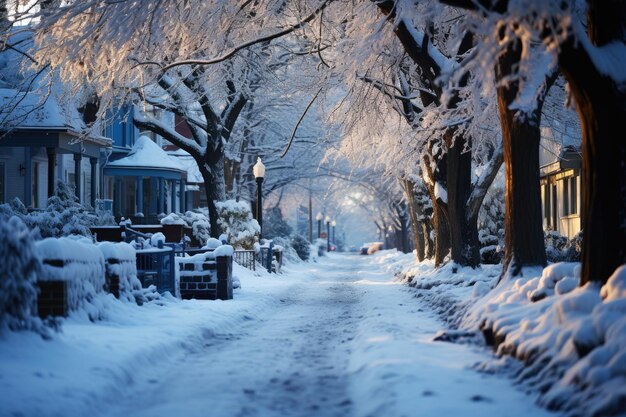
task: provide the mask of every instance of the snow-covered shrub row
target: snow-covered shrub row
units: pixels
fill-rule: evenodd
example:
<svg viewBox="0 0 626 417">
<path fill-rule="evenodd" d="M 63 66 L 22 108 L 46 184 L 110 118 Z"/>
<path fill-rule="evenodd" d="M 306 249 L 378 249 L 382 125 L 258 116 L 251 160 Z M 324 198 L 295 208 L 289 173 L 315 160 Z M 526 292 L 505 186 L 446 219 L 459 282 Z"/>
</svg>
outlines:
<svg viewBox="0 0 626 417">
<path fill-rule="evenodd" d="M 573 415 L 602 416 L 616 415 L 623 412 L 626 399 L 626 335 L 626 265 L 619 267 L 602 288 L 593 282 L 578 288 L 579 263 L 560 263 L 551 265 L 544 269 L 540 277 L 524 278 L 503 282 L 481 299 L 472 301 L 473 306 L 465 317 L 463 325 L 473 328 L 479 325 L 488 340 L 494 343 L 500 355 L 511 355 L 527 363 L 518 376 L 525 385 L 539 393 L 539 402 L 550 409 L 565 410 Z"/>
<path fill-rule="evenodd" d="M 136 298 L 142 289 L 141 283 L 137 277 L 136 258 L 136 252 L 133 246 L 124 242 L 117 243 L 111 242 L 100 242 L 97 246 L 104 256 L 105 262 L 106 273 L 110 276 L 114 275 L 119 277 L 119 299 L 132 302 L 136 302 Z"/>
<path fill-rule="evenodd" d="M 15 216 L 9 218 L 0 213 L 0 332 L 7 328 L 12 330 L 27 329 L 39 331 L 43 328 L 40 320 L 36 318 L 37 294 L 36 282 L 38 273 L 40 269 L 40 261 L 35 252 L 34 239 L 34 234 L 24 223 L 21 219 Z"/>
<path fill-rule="evenodd" d="M 71 237 L 47 238 L 35 243 L 35 250 L 42 263 L 41 271 L 38 277 L 38 281 L 51 281 L 55 280 L 67 282 L 67 300 L 69 310 L 77 310 L 84 307 L 84 303 L 89 303 L 95 298 L 96 294 L 102 292 L 105 284 L 105 267 L 103 253 L 88 238 L 73 236 Z M 98 318 L 90 314 L 90 318 L 94 319 Z"/>
<path fill-rule="evenodd" d="M 0 212 L 8 216 L 14 215 L 19 217 L 32 229 L 38 229 L 42 238 L 75 235 L 91 236 L 89 226 L 115 225 L 113 216 L 109 212 L 99 210 L 93 211 L 88 207 L 80 204 L 74 192 L 73 186 L 67 184 L 62 181 L 58 181 L 56 187 L 55 194 L 47 200 L 46 209 L 29 212 L 24 205 L 18 198 L 14 198 L 11 203 L 0 205 Z"/>
<path fill-rule="evenodd" d="M 253 219 L 249 203 L 242 201 L 229 200 L 216 203 L 219 215 L 218 223 L 228 238 L 228 243 L 237 249 L 250 250 L 254 248 L 254 243 L 257 242 L 260 234 L 260 227 L 257 221 Z"/>
<path fill-rule="evenodd" d="M 570 240 L 555 231 L 546 231 L 544 234 L 547 259 L 552 262 L 570 261 L 568 262 L 576 261 L 580 261 L 580 255 L 582 247 L 582 231 L 578 233 Z"/>
</svg>

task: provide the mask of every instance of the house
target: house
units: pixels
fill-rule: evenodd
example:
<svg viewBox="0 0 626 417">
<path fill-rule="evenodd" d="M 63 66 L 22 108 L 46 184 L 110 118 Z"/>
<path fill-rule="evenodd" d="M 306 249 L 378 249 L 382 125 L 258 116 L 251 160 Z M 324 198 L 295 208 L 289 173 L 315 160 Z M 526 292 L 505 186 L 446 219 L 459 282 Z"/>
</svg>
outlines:
<svg viewBox="0 0 626 417">
<path fill-rule="evenodd" d="M 77 197 L 84 204 L 94 206 L 99 196 L 101 157 L 111 145 L 111 139 L 93 133 L 89 128 L 95 120 L 95 104 L 91 97 L 83 97 L 72 95 L 55 75 L 45 72 L 37 73 L 23 69 L 20 63 L 25 55 L 8 48 L 0 53 L 0 203 L 8 202 L 17 197 L 29 208 L 35 209 L 44 207 L 48 197 L 54 195 L 56 180 L 61 180 L 74 185 Z M 25 29 L 12 36 L 11 41 L 27 50 L 31 42 L 29 31 Z"/>
<path fill-rule="evenodd" d="M 569 239 L 573 238 L 581 229 L 581 187 L 580 176 L 582 159 L 578 141 L 553 141 L 548 134 L 548 140 L 542 140 L 540 178 L 544 229 L 555 231 Z"/>
<path fill-rule="evenodd" d="M 186 191 L 187 183 L 187 167 L 176 158 L 168 155 L 160 146 L 161 138 L 149 132 L 139 132 L 133 123 L 134 106 L 123 106 L 109 118 L 104 127 L 103 134 L 113 139 L 113 146 L 104 166 L 104 174 L 103 197 L 112 202 L 113 214 L 117 217 L 130 218 L 134 224 L 147 224 L 158 223 L 158 215 L 184 211 L 189 208 Z"/>
</svg>

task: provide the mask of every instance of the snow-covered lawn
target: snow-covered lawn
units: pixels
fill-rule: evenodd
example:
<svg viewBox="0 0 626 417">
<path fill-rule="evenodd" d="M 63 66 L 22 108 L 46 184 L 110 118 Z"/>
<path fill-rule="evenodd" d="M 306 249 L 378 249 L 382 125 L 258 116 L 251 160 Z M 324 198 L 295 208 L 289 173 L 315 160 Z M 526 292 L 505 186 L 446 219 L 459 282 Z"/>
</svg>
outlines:
<svg viewBox="0 0 626 417">
<path fill-rule="evenodd" d="M 242 286 L 231 301 L 188 301 L 166 300 L 139 307 L 107 297 L 104 321 L 93 323 L 80 313 L 62 322 L 62 332 L 47 341 L 31 333 L 7 333 L 0 338 L 0 416 L 327 416 L 475 416 L 482 415 L 505 416 L 549 415 L 504 377 L 478 372 L 470 368 L 476 363 L 493 361 L 490 351 L 481 346 L 432 341 L 438 331 L 445 326 L 414 289 L 394 280 L 393 270 L 411 261 L 409 257 L 385 250 L 372 256 L 333 254 L 316 262 L 285 266 L 283 274 L 252 273 L 236 266 Z"/>
</svg>

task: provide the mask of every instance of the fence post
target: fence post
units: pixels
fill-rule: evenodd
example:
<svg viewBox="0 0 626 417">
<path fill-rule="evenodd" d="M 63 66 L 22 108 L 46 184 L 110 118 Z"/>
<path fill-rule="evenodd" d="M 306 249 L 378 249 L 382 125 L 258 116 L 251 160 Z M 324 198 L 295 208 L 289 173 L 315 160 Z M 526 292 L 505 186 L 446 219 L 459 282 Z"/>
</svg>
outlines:
<svg viewBox="0 0 626 417">
<path fill-rule="evenodd" d="M 268 252 L 266 261 L 267 265 L 266 266 L 268 273 L 272 273 L 272 269 L 273 249 L 273 242 L 270 242 Z"/>
<path fill-rule="evenodd" d="M 216 299 L 229 300 L 233 298 L 232 273 L 232 256 L 218 256 L 216 259 L 217 285 L 217 290 Z"/>
</svg>

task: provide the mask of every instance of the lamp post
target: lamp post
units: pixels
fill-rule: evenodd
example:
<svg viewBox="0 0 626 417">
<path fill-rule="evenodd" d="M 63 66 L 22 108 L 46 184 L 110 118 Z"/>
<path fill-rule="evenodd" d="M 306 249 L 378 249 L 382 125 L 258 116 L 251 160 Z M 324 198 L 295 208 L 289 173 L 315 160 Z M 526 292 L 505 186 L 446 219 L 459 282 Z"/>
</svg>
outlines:
<svg viewBox="0 0 626 417">
<path fill-rule="evenodd" d="M 330 252 L 330 217 L 328 216 L 325 217 L 325 221 L 327 228 L 327 252 Z"/>
<path fill-rule="evenodd" d="M 323 217 L 322 213 L 320 212 L 318 212 L 317 216 L 316 214 L 316 218 L 318 225 L 318 239 L 321 238 L 321 221 Z"/>
<path fill-rule="evenodd" d="M 253 167 L 253 173 L 256 179 L 257 187 L 257 201 L 256 208 L 257 220 L 261 229 L 259 239 L 260 241 L 262 234 L 262 183 L 264 179 L 265 171 L 265 167 L 262 162 L 259 156 L 256 163 Z"/>
<path fill-rule="evenodd" d="M 332 226 L 332 239 L 336 246 L 337 243 L 336 240 L 336 225 L 337 223 L 334 219 L 331 224 Z"/>
</svg>

